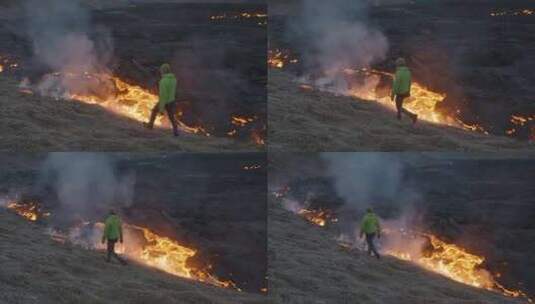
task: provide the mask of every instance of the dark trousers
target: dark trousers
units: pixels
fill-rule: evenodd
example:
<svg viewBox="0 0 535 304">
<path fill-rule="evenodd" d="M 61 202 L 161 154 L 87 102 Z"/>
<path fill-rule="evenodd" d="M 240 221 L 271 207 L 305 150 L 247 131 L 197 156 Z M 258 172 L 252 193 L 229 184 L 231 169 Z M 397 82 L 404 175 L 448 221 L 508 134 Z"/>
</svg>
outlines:
<svg viewBox="0 0 535 304">
<path fill-rule="evenodd" d="M 126 262 L 115 253 L 115 245 L 117 242 L 117 240 L 108 240 L 107 243 L 107 262 L 110 262 L 112 256 L 120 262 L 121 264 L 126 265 Z"/>
<path fill-rule="evenodd" d="M 173 128 L 173 132 L 175 136 L 178 136 L 178 132 L 177 123 L 175 118 L 176 106 L 176 102 L 172 102 L 165 105 L 165 108 Z M 150 118 L 148 125 L 149 128 L 152 128 L 154 124 L 156 118 L 159 113 L 159 107 L 158 103 L 157 103 L 152 110 Z"/>
<path fill-rule="evenodd" d="M 405 94 L 401 95 L 396 95 L 395 101 L 396 105 L 397 113 L 397 118 L 400 119 L 401 119 L 402 112 L 403 113 L 413 119 L 417 116 L 413 113 L 403 108 L 403 100 L 409 96 Z"/>
<path fill-rule="evenodd" d="M 372 256 L 372 252 L 379 260 L 380 256 L 379 253 L 377 251 L 374 243 L 375 235 L 377 234 L 373 233 L 369 233 L 371 234 L 366 233 L 366 240 L 368 248 L 368 254 Z"/>
</svg>

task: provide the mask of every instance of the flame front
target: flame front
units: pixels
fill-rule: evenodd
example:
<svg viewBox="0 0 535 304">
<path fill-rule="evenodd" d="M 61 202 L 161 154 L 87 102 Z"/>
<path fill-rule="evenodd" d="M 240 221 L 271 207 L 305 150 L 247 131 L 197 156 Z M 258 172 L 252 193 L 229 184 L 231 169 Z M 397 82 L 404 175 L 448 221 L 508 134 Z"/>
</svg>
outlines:
<svg viewBox="0 0 535 304">
<path fill-rule="evenodd" d="M 117 77 L 107 74 L 93 74 L 85 73 L 82 75 L 67 73 L 60 74 L 56 73 L 56 75 L 63 78 L 62 82 L 72 83 L 66 87 L 77 87 L 76 82 L 87 80 L 91 82 L 102 83 L 109 83 L 113 84 L 115 89 L 96 94 L 94 90 L 83 90 L 83 92 L 66 92 L 66 98 L 74 99 L 91 104 L 97 104 L 113 112 L 137 121 L 142 122 L 148 121 L 152 108 L 158 103 L 158 96 L 139 86 L 129 84 Z M 177 121 L 179 128 L 185 132 L 195 134 L 202 134 L 207 136 L 211 136 L 205 129 L 200 126 L 188 126 L 178 117 Z M 164 126 L 161 116 L 156 119 L 155 125 L 160 127 Z M 179 111 L 178 116 L 183 115 Z"/>
<path fill-rule="evenodd" d="M 319 226 L 323 227 L 330 221 L 336 221 L 333 217 L 332 213 L 327 210 L 323 210 L 321 209 L 317 210 L 307 209 L 302 209 L 298 211 L 298 214 L 304 218 L 309 222 Z"/>
<path fill-rule="evenodd" d="M 390 255 L 403 260 L 412 262 L 430 271 L 438 273 L 451 279 L 458 282 L 475 287 L 499 292 L 506 296 L 513 297 L 524 297 L 531 303 L 531 299 L 521 290 L 511 290 L 498 283 L 490 272 L 482 268 L 485 258 L 471 253 L 459 246 L 454 244 L 449 244 L 443 241 L 431 234 L 423 234 L 423 237 L 429 239 L 430 249 L 423 252 L 412 252 L 399 248 L 393 248 L 387 249 L 386 254 Z"/>
<path fill-rule="evenodd" d="M 360 69 L 348 69 L 338 70 L 324 71 L 325 76 L 310 82 L 307 80 L 299 86 L 306 91 L 317 89 L 329 92 L 351 96 L 364 100 L 377 102 L 392 110 L 395 110 L 395 104 L 390 98 L 390 94 L 380 94 L 377 89 L 382 77 L 387 77 L 392 81 L 394 74 L 382 71 L 364 68 Z M 446 94 L 435 92 L 414 81 L 411 88 L 411 96 L 404 100 L 404 107 L 410 111 L 418 115 L 419 119 L 433 123 L 457 127 L 467 130 L 480 132 L 485 134 L 489 134 L 481 125 L 465 123 L 461 119 L 442 113 L 437 110 L 437 105 L 441 103 L 446 98 Z M 288 50 L 275 49 L 268 51 L 268 67 L 281 69 L 292 63 L 296 63 L 299 61 L 294 58 Z M 336 85 L 333 87 L 330 86 L 333 79 L 339 79 L 341 75 L 348 81 L 353 77 L 361 78 L 362 82 L 354 86 L 346 83 L 342 88 Z M 461 114 L 458 110 L 456 114 Z M 323 85 L 316 85 L 320 83 Z"/>
<path fill-rule="evenodd" d="M 196 250 L 181 245 L 176 241 L 166 237 L 160 236 L 146 228 L 130 225 L 125 225 L 127 229 L 133 229 L 142 231 L 145 241 L 145 243 L 142 248 L 127 248 L 123 253 L 129 257 L 149 266 L 159 269 L 174 275 L 214 285 L 218 287 L 231 288 L 238 289 L 232 281 L 226 281 L 220 280 L 208 272 L 212 268 L 206 269 L 198 269 L 188 265 L 187 261 L 198 253 Z"/>
<path fill-rule="evenodd" d="M 455 117 L 444 114 L 437 111 L 437 105 L 441 103 L 446 98 L 446 94 L 435 92 L 416 82 L 413 82 L 411 88 L 411 96 L 405 99 L 404 103 L 404 107 L 410 111 L 418 115 L 419 119 L 433 123 L 463 128 L 466 130 L 487 133 L 482 126 L 475 124 L 468 124 Z M 386 96 L 380 96 L 377 92 L 377 87 L 381 76 L 385 76 L 393 81 L 394 74 L 382 71 L 365 69 L 355 70 L 347 69 L 343 71 L 347 76 L 357 75 L 365 77 L 363 85 L 353 88 L 349 88 L 349 95 L 365 100 L 375 101 L 395 111 L 395 104 L 390 98 L 389 94 Z"/>
</svg>

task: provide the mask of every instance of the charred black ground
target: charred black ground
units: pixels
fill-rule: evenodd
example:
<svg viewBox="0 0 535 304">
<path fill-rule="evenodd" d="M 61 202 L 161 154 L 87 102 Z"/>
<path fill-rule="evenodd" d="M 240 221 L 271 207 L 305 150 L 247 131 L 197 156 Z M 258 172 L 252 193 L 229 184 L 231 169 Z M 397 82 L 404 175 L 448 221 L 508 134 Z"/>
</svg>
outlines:
<svg viewBox="0 0 535 304">
<path fill-rule="evenodd" d="M 255 117 L 255 122 L 239 131 L 234 137 L 247 139 L 252 129 L 264 133 L 266 98 L 266 25 L 258 18 L 231 18 L 244 12 L 266 14 L 266 6 L 262 4 L 178 4 L 152 3 L 120 6 L 116 8 L 91 11 L 91 21 L 95 25 L 93 35 L 99 35 L 103 28 L 110 32 L 113 40 L 114 57 L 108 67 L 113 73 L 131 84 L 137 84 L 156 93 L 159 76 L 158 67 L 165 62 L 171 63 L 179 81 L 178 99 L 184 122 L 191 125 L 202 123 L 213 136 L 225 136 L 232 126 L 230 121 L 233 115 Z M 20 78 L 37 79 L 46 73 L 54 72 L 33 58 L 32 44 L 27 37 L 25 20 L 20 16 L 0 24 L 0 53 L 2 57 L 18 63 L 17 67 L 6 66 L 4 73 Z M 224 20 L 212 20 L 211 16 L 230 16 Z"/>
<path fill-rule="evenodd" d="M 498 158 L 490 156 L 465 156 L 449 154 L 425 156 L 425 154 L 406 154 L 401 158 L 404 162 L 400 187 L 418 193 L 417 199 L 407 201 L 407 197 L 400 196 L 395 199 L 387 199 L 379 194 L 370 198 L 377 213 L 386 220 L 397 218 L 409 203 L 418 225 L 450 242 L 459 244 L 471 252 L 486 257 L 485 267 L 495 273 L 501 273 L 500 283 L 522 289 L 532 296 L 535 292 L 533 288 L 535 278 L 530 270 L 535 266 L 531 258 L 531 252 L 535 243 L 533 236 L 534 227 L 532 219 L 535 214 L 535 208 L 531 202 L 535 193 L 530 181 L 534 179 L 534 171 L 527 168 L 533 167 L 534 160 L 529 158 Z M 292 156 L 280 154 L 272 162 L 278 169 L 270 177 L 270 185 L 278 185 L 269 191 L 277 191 L 281 185 L 291 187 L 285 197 L 302 202 L 309 198 L 311 209 L 325 209 L 334 210 L 338 222 L 328 224 L 331 228 L 352 235 L 364 211 L 355 207 L 358 202 L 342 198 L 337 194 L 334 178 L 325 172 L 325 162 L 318 156 Z M 356 188 L 360 180 L 354 180 Z M 305 168 L 296 164 L 307 164 Z"/>
<path fill-rule="evenodd" d="M 491 134 L 512 136 L 526 141 L 534 135 L 533 120 L 521 124 L 512 120 L 513 115 L 528 117 L 535 115 L 532 99 L 535 80 L 532 72 L 535 67 L 534 45 L 532 34 L 535 28 L 535 8 L 531 1 L 434 1 L 407 1 L 405 5 L 380 5 L 366 9 L 359 18 L 368 24 L 382 31 L 388 39 L 389 45 L 388 59 L 375 65 L 374 68 L 389 71 L 394 71 L 394 59 L 400 56 L 406 57 L 416 80 L 434 91 L 446 93 L 447 97 L 438 110 L 444 113 L 454 113 L 460 109 L 460 120 L 470 124 L 478 123 Z M 308 37 L 305 32 L 292 32 L 289 25 L 299 12 L 292 8 L 287 15 L 283 7 L 270 17 L 270 48 L 289 49 L 298 59 L 304 49 L 309 54 L 310 41 L 315 37 Z M 297 74 L 314 73 L 309 60 L 307 69 L 299 63 L 290 65 Z"/>
<path fill-rule="evenodd" d="M 192 154 L 180 155 L 175 154 L 131 155 L 116 154 L 111 156 L 115 161 L 117 173 L 135 172 L 136 178 L 134 199 L 131 206 L 120 210 L 124 220 L 132 224 L 151 228 L 155 233 L 181 241 L 182 245 L 198 248 L 200 254 L 197 258 L 204 263 L 211 263 L 214 267 L 214 274 L 221 278 L 234 281 L 239 288 L 248 292 L 260 293 L 267 286 L 266 277 L 266 201 L 265 158 L 257 154 L 236 154 L 232 155 L 216 154 L 196 155 Z M 54 179 L 40 183 L 40 169 L 46 155 L 9 156 L 3 155 L 2 160 L 1 193 L 6 194 L 18 192 L 22 201 L 38 201 L 51 215 L 43 220 L 42 224 L 59 228 L 68 228 L 77 219 L 64 208 L 60 212 L 57 194 L 53 189 Z M 94 216 L 84 219 L 90 221 L 102 221 L 102 215 L 106 215 L 107 210 L 99 210 Z M 260 166 L 260 168 L 249 170 L 243 168 L 252 166 Z"/>
</svg>

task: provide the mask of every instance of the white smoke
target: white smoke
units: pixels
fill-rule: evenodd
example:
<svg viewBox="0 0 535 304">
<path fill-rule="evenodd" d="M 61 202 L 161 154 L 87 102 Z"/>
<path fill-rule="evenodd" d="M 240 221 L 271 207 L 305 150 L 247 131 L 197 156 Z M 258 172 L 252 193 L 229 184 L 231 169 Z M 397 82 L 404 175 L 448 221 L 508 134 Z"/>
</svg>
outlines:
<svg viewBox="0 0 535 304">
<path fill-rule="evenodd" d="M 32 43 L 33 54 L 37 62 L 42 64 L 52 71 L 62 75 L 92 73 L 107 72 L 110 61 L 113 55 L 113 44 L 110 32 L 106 28 L 92 24 L 89 9 L 78 0 L 50 0 L 46 1 L 26 0 L 25 5 L 25 21 L 28 36 Z M 75 82 L 59 77 L 54 83 L 49 77 L 36 86 L 39 93 L 56 97 L 63 97 L 57 92 L 58 88 L 76 92 L 84 89 L 82 84 L 91 82 L 84 80 Z M 28 83 L 24 83 L 27 88 Z"/>
<path fill-rule="evenodd" d="M 363 215 L 365 209 L 372 207 L 381 216 L 388 220 L 381 220 L 382 227 L 386 233 L 382 242 L 382 250 L 388 250 L 399 247 L 403 242 L 403 236 L 407 233 L 417 231 L 419 221 L 418 214 L 413 207 L 421 198 L 420 194 L 414 189 L 407 187 L 403 180 L 405 166 L 398 156 L 387 153 L 323 153 L 322 158 L 326 161 L 328 174 L 334 178 L 334 184 L 337 194 L 345 200 L 345 207 L 338 211 L 338 217 L 355 220 L 354 216 L 344 217 L 344 212 L 353 215 L 358 214 Z M 360 230 L 359 219 L 349 225 L 351 231 L 342 231 L 341 239 L 348 239 L 358 247 L 363 245 L 359 238 Z M 412 252 L 420 252 L 425 240 L 421 239 L 406 245 L 416 247 L 406 248 Z"/>
<path fill-rule="evenodd" d="M 337 71 L 347 68 L 360 68 L 367 67 L 376 62 L 384 59 L 388 50 L 388 41 L 381 31 L 367 24 L 365 19 L 367 2 L 362 0 L 341 0 L 327 1 L 303 0 L 300 9 L 300 14 L 292 26 L 293 32 L 304 36 L 307 41 L 304 48 L 301 52 L 306 65 L 310 68 L 319 68 L 323 71 Z"/>
<path fill-rule="evenodd" d="M 61 210 L 68 217 L 86 219 L 101 214 L 111 208 L 129 207 L 133 202 L 135 179 L 135 173 L 119 174 L 116 169 L 113 162 L 108 156 L 97 153 L 51 153 L 44 163 L 41 176 L 41 185 L 51 186 L 59 201 Z"/>
<path fill-rule="evenodd" d="M 328 165 L 327 169 L 330 176 L 334 177 L 336 192 L 349 204 L 362 211 L 367 207 L 372 206 L 377 202 L 382 202 L 387 201 L 398 204 L 404 197 L 399 194 L 405 191 L 402 187 L 402 163 L 394 156 L 383 153 L 325 153 L 321 155 Z"/>
</svg>

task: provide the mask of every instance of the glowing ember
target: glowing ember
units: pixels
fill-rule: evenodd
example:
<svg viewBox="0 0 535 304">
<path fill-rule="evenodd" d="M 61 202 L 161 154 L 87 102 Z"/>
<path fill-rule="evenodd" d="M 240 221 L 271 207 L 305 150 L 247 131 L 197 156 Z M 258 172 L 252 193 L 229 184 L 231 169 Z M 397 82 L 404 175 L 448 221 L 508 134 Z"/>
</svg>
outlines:
<svg viewBox="0 0 535 304">
<path fill-rule="evenodd" d="M 319 209 L 315 210 L 309 209 L 302 209 L 297 212 L 297 213 L 304 218 L 309 222 L 319 226 L 323 227 L 329 222 L 336 222 L 337 220 L 334 216 L 334 215 L 330 210 L 324 209 Z"/>
<path fill-rule="evenodd" d="M 36 221 L 41 218 L 48 217 L 51 213 L 44 212 L 39 204 L 35 202 L 10 202 L 5 206 L 9 209 L 15 212 L 28 220 L 32 221 Z"/>
<path fill-rule="evenodd" d="M 251 140 L 257 145 L 261 146 L 265 145 L 265 141 L 263 135 L 262 137 L 261 131 L 257 130 L 253 130 L 251 133 Z M 264 126 L 264 130 L 265 132 L 265 128 Z"/>
<path fill-rule="evenodd" d="M 216 21 L 221 20 L 235 20 L 254 19 L 258 19 L 260 20 L 256 23 L 261 26 L 267 25 L 267 14 L 263 13 L 255 12 L 243 12 L 239 13 L 225 14 L 218 15 L 214 15 L 210 16 L 210 20 Z"/>
<path fill-rule="evenodd" d="M 285 50 L 277 49 L 273 50 L 268 50 L 268 63 L 269 67 L 282 69 L 283 68 L 289 64 L 293 64 L 298 63 L 298 59 L 292 57 L 292 56 L 289 51 Z"/>
<path fill-rule="evenodd" d="M 244 117 L 234 116 L 231 119 L 231 123 L 237 126 L 243 127 L 244 126 L 256 120 L 256 116 L 255 118 L 248 117 Z"/>
<path fill-rule="evenodd" d="M 257 170 L 261 168 L 262 168 L 262 166 L 258 164 L 254 164 L 252 165 L 247 165 L 242 167 L 242 169 L 248 171 L 253 170 Z"/>
<path fill-rule="evenodd" d="M 519 9 L 519 10 L 499 11 L 494 11 L 490 13 L 490 16 L 494 17 L 507 16 L 530 16 L 535 14 L 535 10 L 531 9 Z"/>
<path fill-rule="evenodd" d="M 506 296 L 513 297 L 524 297 L 531 301 L 524 292 L 517 290 L 511 290 L 498 283 L 490 272 L 481 267 L 486 258 L 471 253 L 457 245 L 453 244 L 449 244 L 430 234 L 423 234 L 422 236 L 429 240 L 430 249 L 414 252 L 400 248 L 388 249 L 386 254 L 390 255 L 403 260 L 412 262 L 428 270 L 438 273 L 458 282 L 476 287 L 499 292 Z"/>
</svg>

